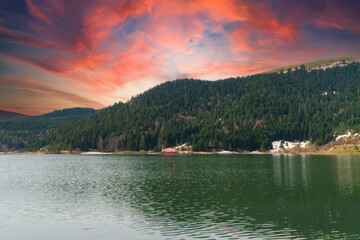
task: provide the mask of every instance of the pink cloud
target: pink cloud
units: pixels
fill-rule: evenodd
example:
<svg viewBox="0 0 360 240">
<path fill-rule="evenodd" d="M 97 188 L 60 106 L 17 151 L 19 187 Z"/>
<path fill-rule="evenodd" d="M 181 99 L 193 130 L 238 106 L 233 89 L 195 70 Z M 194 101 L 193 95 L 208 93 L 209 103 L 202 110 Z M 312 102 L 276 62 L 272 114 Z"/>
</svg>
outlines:
<svg viewBox="0 0 360 240">
<path fill-rule="evenodd" d="M 50 18 L 45 15 L 45 14 L 41 12 L 39 8 L 34 4 L 33 3 L 31 0 L 25 0 L 26 2 L 30 13 L 36 17 L 37 17 L 47 23 L 50 24 L 51 22 Z"/>
</svg>

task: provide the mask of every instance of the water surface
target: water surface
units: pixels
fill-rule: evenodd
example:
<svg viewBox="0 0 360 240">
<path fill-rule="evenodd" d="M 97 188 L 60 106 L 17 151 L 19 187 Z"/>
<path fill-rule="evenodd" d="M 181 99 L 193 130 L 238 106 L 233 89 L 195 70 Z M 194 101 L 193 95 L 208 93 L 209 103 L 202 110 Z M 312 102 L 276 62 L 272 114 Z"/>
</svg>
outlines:
<svg viewBox="0 0 360 240">
<path fill-rule="evenodd" d="M 144 155 L 85 155 L 1 155 L 0 163 L 0 239 L 174 239 L 191 239 L 195 238 L 216 239 L 360 239 L 360 158 L 347 156 L 292 156 L 270 155 L 198 155 L 180 156 Z"/>
</svg>

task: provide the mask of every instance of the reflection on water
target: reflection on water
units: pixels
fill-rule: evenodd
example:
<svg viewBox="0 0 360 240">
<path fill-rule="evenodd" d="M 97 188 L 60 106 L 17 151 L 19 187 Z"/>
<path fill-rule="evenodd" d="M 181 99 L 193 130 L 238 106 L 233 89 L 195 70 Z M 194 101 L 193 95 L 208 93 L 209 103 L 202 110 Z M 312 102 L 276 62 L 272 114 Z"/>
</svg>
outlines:
<svg viewBox="0 0 360 240">
<path fill-rule="evenodd" d="M 242 155 L 218 156 L 214 155 L 170 156 L 147 155 L 139 156 L 91 156 L 69 155 L 47 155 L 45 156 L 0 156 L 0 239 L 182 239 L 186 238 L 241 239 L 255 238 L 262 239 L 312 239 L 316 238 L 335 239 L 355 239 L 360 237 L 360 158 L 346 156 Z"/>
<path fill-rule="evenodd" d="M 356 194 L 359 190 L 360 182 L 360 177 L 359 173 L 360 169 L 360 161 L 358 161 L 352 157 L 350 156 L 338 156 L 336 159 L 336 170 L 337 168 L 336 174 L 338 179 L 337 184 L 339 189 L 343 195 L 352 195 Z"/>
<path fill-rule="evenodd" d="M 308 186 L 308 181 L 310 181 L 310 171 L 307 169 L 312 157 L 311 156 L 303 155 L 299 156 L 295 155 L 274 155 L 272 163 L 273 163 L 273 171 L 274 183 L 277 188 L 282 189 L 293 189 L 297 184 L 306 190 Z"/>
</svg>

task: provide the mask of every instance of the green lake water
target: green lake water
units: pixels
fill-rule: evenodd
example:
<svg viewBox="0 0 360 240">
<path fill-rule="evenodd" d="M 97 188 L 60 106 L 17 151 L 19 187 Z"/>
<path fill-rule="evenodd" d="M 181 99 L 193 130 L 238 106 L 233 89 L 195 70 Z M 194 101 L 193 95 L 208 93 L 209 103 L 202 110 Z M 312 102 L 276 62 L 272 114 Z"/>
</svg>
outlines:
<svg viewBox="0 0 360 240">
<path fill-rule="evenodd" d="M 151 155 L 0 155 L 0 239 L 27 239 L 31 240 L 50 239 L 97 239 L 293 239 L 360 239 L 360 158 L 349 156 L 233 155 L 179 155 L 173 156 Z"/>
</svg>

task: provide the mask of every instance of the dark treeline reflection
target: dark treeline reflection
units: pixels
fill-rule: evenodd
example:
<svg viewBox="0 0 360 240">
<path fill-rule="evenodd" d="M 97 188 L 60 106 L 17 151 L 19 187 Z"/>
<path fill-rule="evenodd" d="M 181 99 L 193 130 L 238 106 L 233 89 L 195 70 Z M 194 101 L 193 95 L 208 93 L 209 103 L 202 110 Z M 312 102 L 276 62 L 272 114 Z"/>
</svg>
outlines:
<svg viewBox="0 0 360 240">
<path fill-rule="evenodd" d="M 360 208 L 359 199 L 360 180 L 359 171 L 360 159 L 352 157 L 311 156 L 243 155 L 224 156 L 204 155 L 193 155 L 191 156 L 128 156 L 128 161 L 110 162 L 113 166 L 109 166 L 114 171 L 104 183 L 103 194 L 113 205 L 114 209 L 121 209 L 126 206 L 133 211 L 132 215 L 134 226 L 140 229 L 146 228 L 159 230 L 165 236 L 239 237 L 243 236 L 285 238 L 299 237 L 314 238 L 348 238 L 360 236 Z M 140 219 L 139 214 L 144 215 Z"/>
</svg>

